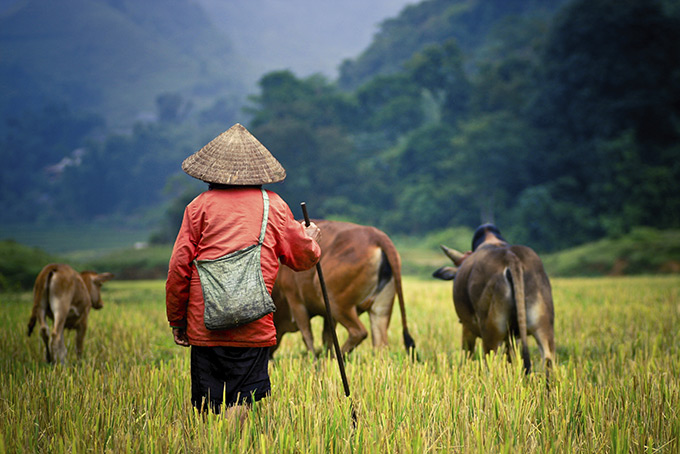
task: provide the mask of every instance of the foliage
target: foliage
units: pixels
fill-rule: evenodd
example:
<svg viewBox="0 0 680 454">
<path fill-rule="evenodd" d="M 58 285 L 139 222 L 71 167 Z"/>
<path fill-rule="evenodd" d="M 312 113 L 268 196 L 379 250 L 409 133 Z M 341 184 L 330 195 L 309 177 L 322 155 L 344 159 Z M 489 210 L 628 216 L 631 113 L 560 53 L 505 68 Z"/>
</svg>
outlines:
<svg viewBox="0 0 680 454">
<path fill-rule="evenodd" d="M 544 132 L 539 138 L 543 169 L 541 177 L 547 180 L 570 177 L 578 189 L 565 197 L 547 183 L 542 185 L 553 199 L 564 199 L 564 204 L 582 208 L 582 225 L 554 223 L 552 229 L 558 236 L 573 235 L 593 238 L 604 233 L 619 234 L 641 224 L 664 228 L 677 226 L 680 221 L 669 209 L 678 205 L 677 195 L 667 191 L 678 178 L 677 143 L 680 133 L 677 127 L 679 94 L 677 81 L 680 76 L 680 18 L 666 15 L 658 2 L 598 0 L 594 2 L 578 0 L 569 4 L 556 16 L 546 43 L 530 117 L 533 124 Z M 589 224 L 593 221 L 599 225 L 595 230 Z"/>
<path fill-rule="evenodd" d="M 404 236 L 400 235 L 392 238 L 401 256 L 402 275 L 429 279 L 434 271 L 442 266 L 447 266 L 451 264 L 450 259 L 445 256 L 440 246 L 443 245 L 464 252 L 470 250 L 470 245 L 473 234 L 471 229 L 464 227 L 454 227 L 428 233 L 425 237 Z"/>
<path fill-rule="evenodd" d="M 540 254 L 547 272 L 552 277 L 601 276 L 623 276 L 669 274 L 680 274 L 680 230 L 662 230 L 646 227 L 635 227 L 630 233 L 616 237 L 610 237 L 557 252 Z M 442 266 L 451 264 L 450 259 L 443 254 L 439 246 L 443 245 L 464 252 L 470 250 L 473 230 L 463 227 L 458 227 L 431 232 L 423 237 L 398 235 L 393 238 L 402 259 L 402 274 L 424 278 L 431 276 L 432 272 Z M 509 230 L 502 230 L 503 235 L 511 244 L 524 244 L 530 247 L 535 247 L 531 241 L 518 241 L 516 232 Z"/>
<path fill-rule="evenodd" d="M 158 279 L 164 279 L 167 277 L 168 265 L 171 253 L 171 249 L 167 245 L 159 246 L 152 246 L 117 250 L 86 261 L 84 266 L 103 272 L 112 272 L 116 277 L 116 279 L 131 280 Z"/>
<path fill-rule="evenodd" d="M 567 5 L 555 18 L 545 49 L 542 71 L 543 80 L 537 114 L 570 137 L 588 140 L 596 137 L 610 139 L 627 130 L 634 130 L 642 144 L 674 141 L 677 136 L 676 126 L 672 122 L 677 117 L 678 79 L 680 48 L 680 20 L 666 16 L 658 2 L 600 0 L 596 1 L 576 0 Z"/>
<path fill-rule="evenodd" d="M 189 351 L 175 346 L 165 318 L 162 281 L 108 282 L 103 288 L 104 309 L 90 313 L 83 360 L 55 367 L 42 363 L 42 340 L 24 335 L 31 304 L 29 294 L 2 295 L 0 373 L 0 447 L 7 452 L 320 452 L 532 452 L 678 452 L 680 448 L 680 340 L 678 304 L 680 283 L 677 277 L 645 277 L 620 279 L 553 279 L 553 291 L 556 303 L 557 366 L 548 393 L 535 344 L 530 342 L 535 371 L 525 378 L 519 363 L 507 364 L 503 354 L 493 355 L 486 361 L 465 359 L 460 349 L 460 326 L 452 306 L 450 282 L 407 279 L 404 284 L 409 323 L 422 361 L 410 362 L 404 351 L 398 314 L 389 328 L 389 348 L 375 352 L 367 339 L 348 359 L 346 366 L 352 395 L 345 399 L 335 361 L 310 359 L 297 333 L 285 336 L 270 368 L 272 395 L 255 405 L 240 430 L 223 417 L 197 417 L 190 405 Z M 75 360 L 73 333 L 66 334 L 70 362 Z M 357 411 L 358 427 L 351 428 L 350 405 Z M 321 324 L 314 323 L 315 333 L 320 334 Z M 338 329 L 341 342 L 347 333 Z"/>
<path fill-rule="evenodd" d="M 0 152 L 9 164 L 0 171 L 0 199 L 6 207 L 0 215 L 2 221 L 86 221 L 113 216 L 140 216 L 165 209 L 169 211 L 154 235 L 153 242 L 173 242 L 183 204 L 197 191 L 181 178 L 179 162 L 237 121 L 243 122 L 287 169 L 287 181 L 274 187 L 297 213 L 297 203 L 306 201 L 314 217 L 343 219 L 377 226 L 392 235 L 420 235 L 461 225 L 473 229 L 481 223 L 492 221 L 517 242 L 529 244 L 540 252 L 550 252 L 605 237 L 623 235 L 640 225 L 663 229 L 680 228 L 680 198 L 677 183 L 680 179 L 680 15 L 672 2 L 633 0 L 512 1 L 428 0 L 406 7 L 398 17 L 384 22 L 370 47 L 356 59 L 345 64 L 336 82 L 319 75 L 300 77 L 286 70 L 263 74 L 242 120 L 237 97 L 217 97 L 213 104 L 195 112 L 196 98 L 185 91 L 154 91 L 157 121 L 137 122 L 131 131 L 107 131 L 101 118 L 58 104 L 42 109 L 17 109 L 0 140 Z M 106 7 L 126 9 L 138 24 L 153 8 L 122 1 Z"/>
<path fill-rule="evenodd" d="M 0 291 L 26 290 L 32 288 L 37 276 L 45 265 L 59 261 L 55 257 L 37 248 L 28 247 L 11 240 L 4 240 L 0 242 Z"/>
<path fill-rule="evenodd" d="M 553 19 L 549 13 L 559 2 L 540 8 L 490 2 L 440 2 L 431 0 L 406 8 L 396 20 L 386 22 L 370 49 L 346 68 L 338 83 L 352 88 L 345 98 L 355 121 L 325 116 L 350 143 L 342 154 L 357 161 L 325 160 L 308 150 L 322 150 L 325 145 L 315 139 L 310 113 L 334 87 L 326 83 L 321 91 L 311 80 L 300 80 L 287 73 L 286 84 L 264 84 L 272 78 L 264 76 L 254 118 L 265 119 L 272 147 L 279 143 L 307 158 L 296 163 L 304 171 L 298 185 L 315 190 L 314 196 L 338 204 L 330 209 L 322 202 L 319 216 L 346 215 L 395 233 L 419 234 L 456 225 L 474 226 L 491 221 L 515 235 L 519 242 L 530 243 L 540 251 L 552 251 L 605 236 L 622 234 L 641 224 L 666 229 L 680 226 L 677 185 L 680 174 L 678 161 L 679 115 L 680 39 L 665 39 L 680 33 L 680 21 L 658 3 L 633 0 L 622 4 L 608 0 L 568 2 Z M 359 184 L 326 177 L 320 180 L 331 184 L 307 184 L 314 176 L 341 165 Z M 463 18 L 478 18 L 476 42 L 468 35 L 453 37 L 467 29 L 452 26 Z M 276 90 L 294 93 L 289 103 L 278 103 L 275 110 L 267 101 Z M 388 63 L 380 69 L 370 62 L 381 57 Z M 367 66 L 353 74 L 352 65 Z"/>
<path fill-rule="evenodd" d="M 680 273 L 680 232 L 676 230 L 662 231 L 649 228 L 635 228 L 630 233 L 617 238 L 607 238 L 556 253 L 547 255 L 543 259 L 546 269 L 551 276 L 581 276 L 624 275 L 668 273 Z"/>
<path fill-rule="evenodd" d="M 546 16 L 557 9 L 566 0 L 510 0 L 489 0 L 485 1 L 473 0 L 426 0 L 408 6 L 396 17 L 384 21 L 370 46 L 356 58 L 345 60 L 340 67 L 339 85 L 346 89 L 355 89 L 377 75 L 399 72 L 406 61 L 432 44 L 440 44 L 454 39 L 466 53 L 470 54 L 485 44 L 486 35 L 498 22 L 508 17 L 525 15 Z"/>
<path fill-rule="evenodd" d="M 215 106 L 204 113 L 205 122 L 199 126 L 182 120 L 183 100 L 179 95 L 168 95 L 159 99 L 159 109 L 167 102 L 180 103 L 161 116 L 164 121 L 157 123 L 138 122 L 129 133 L 116 132 L 103 136 L 103 122 L 97 116 L 73 112 L 64 105 L 49 105 L 37 112 L 26 111 L 9 121 L 10 128 L 0 140 L 0 153 L 8 153 L 8 166 L 0 170 L 0 199 L 6 208 L 0 214 L 0 218 L 5 222 L 53 222 L 92 221 L 99 217 L 126 214 L 128 218 L 135 215 L 139 216 L 176 195 L 171 189 L 166 190 L 167 181 L 180 173 L 182 160 L 218 134 L 223 126 L 211 120 L 221 121 L 225 114 L 219 111 L 222 100 L 217 101 Z M 184 175 L 185 181 L 191 180 Z"/>
<path fill-rule="evenodd" d="M 149 238 L 150 244 L 163 245 L 173 244 L 176 238 L 183 219 L 185 209 L 187 205 L 205 189 L 205 185 L 193 182 L 189 183 L 185 179 L 177 177 L 170 179 L 166 188 L 166 192 L 170 192 L 176 194 L 172 199 L 170 203 L 165 210 L 163 217 Z"/>
<path fill-rule="evenodd" d="M 428 91 L 438 103 L 441 114 L 441 121 L 446 124 L 455 124 L 458 118 L 463 116 L 467 113 L 471 89 L 470 83 L 463 67 L 465 60 L 462 52 L 455 40 L 449 40 L 440 45 L 436 44 L 427 45 L 421 52 L 416 53 L 405 65 L 410 77 L 417 86 Z"/>
<path fill-rule="evenodd" d="M 41 110 L 11 117 L 7 120 L 8 130 L 0 139 L 0 152 L 6 164 L 0 169 L 0 202 L 4 208 L 0 214 L 0 218 L 6 221 L 14 219 L 33 220 L 50 217 L 53 213 L 49 206 L 52 202 L 53 194 L 47 189 L 54 185 L 58 175 L 70 167 L 80 165 L 83 161 L 85 151 L 83 147 L 88 137 L 101 132 L 104 124 L 103 120 L 95 115 L 72 112 L 68 107 L 62 104 L 48 104 Z M 72 207 L 59 207 L 57 211 L 67 215 L 64 211 Z"/>
<path fill-rule="evenodd" d="M 326 212 L 333 212 L 333 199 L 356 186 L 352 169 L 355 164 L 352 147 L 345 133 L 347 124 L 353 120 L 356 106 L 323 77 L 315 75 L 305 79 L 299 79 L 289 71 L 278 71 L 264 76 L 260 81 L 261 94 L 251 97 L 253 118 L 251 131 L 277 158 L 287 170 L 287 179 L 274 189 L 294 206 L 303 201 L 309 202 L 312 217 L 321 217 L 316 208 L 326 206 Z"/>
</svg>

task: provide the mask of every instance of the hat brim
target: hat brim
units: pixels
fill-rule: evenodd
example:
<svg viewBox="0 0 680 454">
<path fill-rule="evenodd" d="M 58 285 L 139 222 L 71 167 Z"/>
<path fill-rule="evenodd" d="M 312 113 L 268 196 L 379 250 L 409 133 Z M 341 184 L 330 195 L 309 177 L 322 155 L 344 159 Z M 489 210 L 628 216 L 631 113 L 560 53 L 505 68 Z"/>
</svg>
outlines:
<svg viewBox="0 0 680 454">
<path fill-rule="evenodd" d="M 198 151 L 184 160 L 181 168 L 189 175 L 205 182 L 230 185 L 257 185 L 274 183 L 282 181 L 286 178 L 286 171 L 266 147 L 262 144 L 240 124 L 236 124 L 218 136 Z"/>
</svg>

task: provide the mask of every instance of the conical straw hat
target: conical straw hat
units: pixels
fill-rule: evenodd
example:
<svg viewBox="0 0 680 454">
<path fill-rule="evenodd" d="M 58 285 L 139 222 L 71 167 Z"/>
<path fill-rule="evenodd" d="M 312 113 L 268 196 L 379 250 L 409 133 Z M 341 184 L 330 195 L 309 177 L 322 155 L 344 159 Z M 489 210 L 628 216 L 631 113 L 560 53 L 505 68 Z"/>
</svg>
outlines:
<svg viewBox="0 0 680 454">
<path fill-rule="evenodd" d="M 213 183 L 233 185 L 257 185 L 280 182 L 286 178 L 285 170 L 269 151 L 251 134 L 242 125 L 237 123 L 228 130 L 222 133 L 198 151 L 184 160 L 181 167 L 188 175 L 209 183 Z"/>
</svg>

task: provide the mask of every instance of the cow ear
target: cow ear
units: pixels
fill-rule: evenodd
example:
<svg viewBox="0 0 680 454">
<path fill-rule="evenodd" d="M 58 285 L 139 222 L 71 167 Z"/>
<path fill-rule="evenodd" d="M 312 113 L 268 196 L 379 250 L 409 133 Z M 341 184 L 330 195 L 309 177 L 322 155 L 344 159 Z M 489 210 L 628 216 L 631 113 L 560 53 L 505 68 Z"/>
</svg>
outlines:
<svg viewBox="0 0 680 454">
<path fill-rule="evenodd" d="M 113 274 L 108 272 L 104 272 L 106 273 L 97 274 L 94 280 L 98 283 L 101 283 L 105 282 L 114 278 Z"/>
<path fill-rule="evenodd" d="M 455 278 L 458 268 L 449 266 L 443 266 L 435 271 L 432 275 L 433 277 L 444 280 L 452 280 Z"/>
</svg>

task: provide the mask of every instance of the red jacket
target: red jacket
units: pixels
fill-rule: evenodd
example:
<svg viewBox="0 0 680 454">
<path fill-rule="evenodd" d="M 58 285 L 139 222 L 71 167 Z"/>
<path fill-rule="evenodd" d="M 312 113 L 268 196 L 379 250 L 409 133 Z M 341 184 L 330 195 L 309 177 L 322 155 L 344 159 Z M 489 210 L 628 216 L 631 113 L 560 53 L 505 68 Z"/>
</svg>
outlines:
<svg viewBox="0 0 680 454">
<path fill-rule="evenodd" d="M 261 190 L 257 186 L 225 189 L 212 189 L 201 194 L 186 207 L 182 224 L 172 252 L 166 285 L 166 301 L 167 317 L 172 327 L 186 327 L 190 345 L 208 346 L 266 347 L 276 345 L 276 333 L 271 313 L 260 319 L 233 329 L 211 331 L 206 328 L 203 320 L 204 304 L 200 281 L 193 260 L 215 259 L 258 242 L 263 214 L 263 199 Z M 266 232 L 261 252 L 261 264 L 264 280 L 270 295 L 277 275 L 280 262 L 297 271 L 311 268 L 318 262 L 321 252 L 318 243 L 305 236 L 303 226 L 295 220 L 288 205 L 275 193 L 268 191 L 270 206 Z"/>
</svg>

